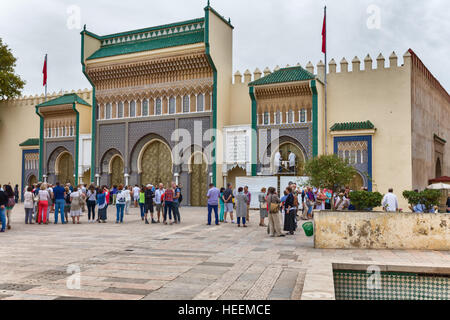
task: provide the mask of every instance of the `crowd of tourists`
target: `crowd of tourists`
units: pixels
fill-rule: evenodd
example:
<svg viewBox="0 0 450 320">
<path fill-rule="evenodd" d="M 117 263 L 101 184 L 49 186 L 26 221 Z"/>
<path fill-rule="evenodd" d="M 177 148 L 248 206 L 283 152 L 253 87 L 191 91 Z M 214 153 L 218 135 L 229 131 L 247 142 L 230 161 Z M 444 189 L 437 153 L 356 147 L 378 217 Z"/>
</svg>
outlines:
<svg viewBox="0 0 450 320">
<path fill-rule="evenodd" d="M 58 182 L 56 184 L 40 183 L 25 188 L 23 196 L 25 216 L 25 224 L 49 224 L 51 215 L 54 216 L 53 224 L 67 224 L 70 220 L 74 224 L 80 224 L 80 217 L 87 211 L 88 223 L 106 223 L 110 206 L 115 207 L 115 223 L 119 224 L 124 222 L 124 216 L 128 215 L 132 206 L 139 209 L 141 219 L 146 224 L 177 224 L 181 223 L 180 206 L 183 199 L 181 189 L 176 183 L 140 186 L 113 185 L 111 189 L 106 186 L 83 185 L 73 186 L 69 183 L 62 185 Z M 301 187 L 292 182 L 279 194 L 274 187 L 262 188 L 257 195 L 260 216 L 259 226 L 266 227 L 269 234 L 274 237 L 281 237 L 294 234 L 298 227 L 298 220 L 313 220 L 314 210 L 355 210 L 350 198 L 350 187 L 336 192 L 332 190 L 309 187 Z M 232 184 L 228 183 L 226 188 L 217 189 L 212 183 L 206 195 L 208 207 L 207 225 L 212 225 L 213 211 L 215 224 L 226 223 L 235 224 L 239 227 L 247 228 L 250 221 L 250 211 L 252 196 L 248 186 L 241 186 L 234 190 Z M 11 229 L 11 212 L 19 200 L 19 187 L 8 184 L 0 187 L 0 210 L 1 232 Z M 398 199 L 391 188 L 382 201 L 383 209 L 388 212 L 399 212 Z M 423 205 L 418 204 L 410 208 L 415 212 L 423 212 Z M 450 197 L 447 202 L 447 211 L 450 212 Z"/>
<path fill-rule="evenodd" d="M 71 220 L 73 224 L 81 224 L 80 217 L 87 211 L 88 223 L 106 223 L 110 205 L 115 207 L 116 218 L 115 223 L 124 223 L 124 215 L 128 215 L 132 206 L 139 208 L 142 221 L 146 224 L 154 223 L 179 224 L 181 220 L 179 206 L 182 200 L 181 189 L 174 183 L 165 186 L 161 183 L 156 187 L 150 184 L 146 186 L 131 186 L 115 185 L 110 189 L 106 186 L 83 185 L 73 186 L 69 183 L 62 185 L 58 181 L 56 184 L 40 183 L 25 188 L 23 196 L 25 216 L 25 224 L 50 224 L 50 216 L 54 216 L 53 224 L 67 224 Z M 14 191 L 9 184 L 0 188 L 0 210 L 1 232 L 11 229 L 10 218 L 13 207 L 19 202 L 18 184 Z M 150 222 L 147 214 L 150 213 Z"/>
</svg>

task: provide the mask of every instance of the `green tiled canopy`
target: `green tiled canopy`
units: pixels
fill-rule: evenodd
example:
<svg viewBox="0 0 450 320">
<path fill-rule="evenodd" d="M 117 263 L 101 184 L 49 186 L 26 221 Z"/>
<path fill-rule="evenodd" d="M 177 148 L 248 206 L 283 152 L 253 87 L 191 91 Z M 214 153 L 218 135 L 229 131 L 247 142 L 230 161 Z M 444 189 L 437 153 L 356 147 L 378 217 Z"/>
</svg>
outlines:
<svg viewBox="0 0 450 320">
<path fill-rule="evenodd" d="M 199 43 L 204 42 L 204 30 L 181 34 L 164 37 L 161 37 L 156 39 L 143 41 L 129 42 L 113 45 L 106 46 L 101 48 L 88 58 L 87 60 L 126 54 L 138 52 L 154 50 L 177 46 L 184 45 Z"/>
<path fill-rule="evenodd" d="M 268 75 L 259 79 L 249 83 L 249 86 L 254 86 L 271 84 L 280 83 L 311 80 L 316 78 L 315 76 L 306 70 L 299 66 L 293 67 L 283 68 Z"/>
<path fill-rule="evenodd" d="M 160 26 L 119 33 L 105 36 L 98 36 L 85 31 L 88 34 L 102 41 L 101 47 L 86 59 L 89 60 L 120 55 L 166 48 L 199 43 L 203 43 L 205 38 L 204 27 L 205 22 L 204 18 L 200 18 L 191 20 Z"/>
<path fill-rule="evenodd" d="M 20 144 L 18 145 L 22 147 L 33 146 L 39 146 L 39 138 L 31 138 L 25 141 Z"/>
<path fill-rule="evenodd" d="M 375 129 L 375 127 L 370 121 L 366 121 L 364 122 L 355 122 L 341 123 L 337 123 L 332 126 L 330 130 L 333 131 L 341 131 L 362 130 L 366 130 Z"/>
<path fill-rule="evenodd" d="M 76 103 L 88 106 L 90 106 L 91 105 L 81 98 L 76 94 L 74 93 L 70 93 L 72 94 L 66 94 L 62 96 L 48 101 L 38 105 L 36 106 L 39 107 L 54 106 L 58 105 L 71 104 Z"/>
</svg>

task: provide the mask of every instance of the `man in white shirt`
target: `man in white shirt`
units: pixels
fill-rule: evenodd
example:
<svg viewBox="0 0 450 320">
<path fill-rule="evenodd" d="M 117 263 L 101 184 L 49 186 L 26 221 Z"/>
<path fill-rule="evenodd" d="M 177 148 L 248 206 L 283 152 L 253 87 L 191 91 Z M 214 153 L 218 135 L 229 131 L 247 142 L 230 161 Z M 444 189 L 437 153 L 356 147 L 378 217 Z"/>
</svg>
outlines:
<svg viewBox="0 0 450 320">
<path fill-rule="evenodd" d="M 399 207 L 398 206 L 398 200 L 396 195 L 394 194 L 393 193 L 393 188 L 390 188 L 388 192 L 389 193 L 385 195 L 383 199 L 382 204 L 383 207 L 386 212 L 398 212 Z"/>
<path fill-rule="evenodd" d="M 138 207 L 139 206 L 138 203 L 140 191 L 140 189 L 138 185 L 135 185 L 134 189 L 133 187 L 133 193 L 134 207 Z"/>
<path fill-rule="evenodd" d="M 162 183 L 160 183 L 159 186 L 159 188 L 155 190 L 155 196 L 154 201 L 156 205 L 156 209 L 158 218 L 158 223 L 160 223 L 160 216 L 164 209 L 162 206 L 161 197 L 164 193 L 165 192 L 164 187 Z"/>
<path fill-rule="evenodd" d="M 274 157 L 274 164 L 275 168 L 279 174 L 282 170 L 281 163 L 281 153 L 278 151 L 277 151 Z"/>
<path fill-rule="evenodd" d="M 288 155 L 289 164 L 289 168 L 290 172 L 295 172 L 295 165 L 296 159 L 296 155 L 290 151 L 289 152 L 289 157 Z"/>
</svg>

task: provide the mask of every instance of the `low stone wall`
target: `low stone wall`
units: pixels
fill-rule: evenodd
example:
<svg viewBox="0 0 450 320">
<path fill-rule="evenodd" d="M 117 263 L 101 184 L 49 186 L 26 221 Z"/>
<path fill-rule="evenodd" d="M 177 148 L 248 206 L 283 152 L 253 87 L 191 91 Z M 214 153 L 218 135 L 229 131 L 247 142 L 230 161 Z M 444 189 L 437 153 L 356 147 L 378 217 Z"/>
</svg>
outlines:
<svg viewBox="0 0 450 320">
<path fill-rule="evenodd" d="M 381 212 L 356 212 L 352 211 L 336 212 L 321 211 L 315 214 L 315 228 L 314 232 L 315 248 L 328 249 L 406 249 L 429 250 L 450 250 L 450 214 L 389 213 Z"/>
</svg>

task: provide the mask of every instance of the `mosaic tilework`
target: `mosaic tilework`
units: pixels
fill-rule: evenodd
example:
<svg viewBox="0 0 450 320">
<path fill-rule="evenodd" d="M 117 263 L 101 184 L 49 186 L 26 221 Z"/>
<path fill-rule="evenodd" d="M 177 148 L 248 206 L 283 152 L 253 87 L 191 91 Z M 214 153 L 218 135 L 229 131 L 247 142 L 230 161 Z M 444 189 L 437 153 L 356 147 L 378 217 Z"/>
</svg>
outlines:
<svg viewBox="0 0 450 320">
<path fill-rule="evenodd" d="M 44 170 L 48 174 L 54 174 L 55 168 L 55 163 L 58 155 L 66 149 L 72 156 L 73 159 L 75 159 L 75 139 L 71 138 L 69 140 L 45 142 L 45 153 L 46 155 L 44 161 Z"/>
<path fill-rule="evenodd" d="M 450 300 L 450 276 L 440 275 L 425 275 L 413 273 L 396 273 L 382 272 L 380 276 L 380 289 L 369 289 L 367 284 L 368 278 L 372 275 L 362 271 L 356 271 L 334 270 L 334 283 L 336 300 Z"/>
<path fill-rule="evenodd" d="M 125 123 L 119 123 L 117 124 L 109 124 L 107 125 L 103 124 L 99 125 L 98 136 L 98 144 L 97 157 L 100 157 L 100 159 L 104 156 L 105 152 L 112 148 L 116 149 L 123 155 L 125 152 Z"/>
<path fill-rule="evenodd" d="M 201 130 L 202 128 L 202 134 L 209 129 L 210 129 L 210 117 L 203 117 L 201 118 L 192 118 L 180 119 L 178 125 L 179 128 L 186 129 L 190 132 L 192 141 L 194 144 L 194 125 L 200 121 L 202 125 Z M 210 143 L 209 141 L 203 141 L 203 147 L 207 147 Z"/>
</svg>

